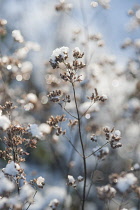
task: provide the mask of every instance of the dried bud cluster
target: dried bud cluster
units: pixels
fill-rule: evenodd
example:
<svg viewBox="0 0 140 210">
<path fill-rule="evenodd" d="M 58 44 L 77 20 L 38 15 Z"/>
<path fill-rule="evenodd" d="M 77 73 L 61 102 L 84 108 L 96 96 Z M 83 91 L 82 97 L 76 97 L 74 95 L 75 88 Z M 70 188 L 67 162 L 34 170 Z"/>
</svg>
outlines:
<svg viewBox="0 0 140 210">
<path fill-rule="evenodd" d="M 5 137 L 3 141 L 5 142 L 6 146 L 5 152 L 4 154 L 2 152 L 2 157 L 5 159 L 13 160 L 17 162 L 18 163 L 25 161 L 25 159 L 21 156 L 29 155 L 29 153 L 28 153 L 22 149 L 22 146 L 25 145 L 29 147 L 32 147 L 32 138 L 31 140 L 27 139 L 24 137 L 28 132 L 27 133 L 26 128 L 19 126 L 15 126 L 11 125 L 7 130 L 7 137 Z M 5 153 L 5 156 L 4 155 Z"/>
<path fill-rule="evenodd" d="M 52 54 L 51 57 L 50 62 L 51 66 L 55 69 L 55 68 L 59 68 L 59 64 L 64 62 L 68 57 L 69 48 L 68 47 L 64 47 L 63 45 L 63 47 L 55 49 Z"/>
<path fill-rule="evenodd" d="M 78 47 L 74 49 L 73 53 L 73 57 L 74 59 L 72 65 L 71 63 L 67 63 L 66 60 L 68 58 L 68 54 L 69 48 L 67 47 L 63 47 L 59 48 L 56 48 L 58 49 L 54 50 L 52 55 L 50 61 L 51 66 L 55 69 L 55 68 L 59 68 L 59 64 L 63 62 L 66 68 L 66 70 L 65 72 L 60 74 L 61 79 L 62 79 L 67 82 L 68 81 L 72 83 L 76 82 L 76 81 L 80 82 L 81 80 L 79 74 L 77 77 L 76 73 L 78 72 L 76 71 L 85 67 L 85 64 L 82 63 L 82 61 L 78 61 L 78 59 L 82 58 L 84 54 L 85 53 L 81 53 L 80 49 Z"/>
<path fill-rule="evenodd" d="M 116 190 L 112 187 L 109 185 L 105 185 L 107 186 L 97 187 L 97 192 L 100 199 L 105 200 L 110 200 L 115 197 L 116 193 Z"/>
<path fill-rule="evenodd" d="M 121 132 L 118 130 L 114 130 L 114 127 L 113 129 L 109 129 L 111 128 L 107 126 L 103 128 L 103 130 L 106 136 L 106 140 L 109 141 L 110 144 L 113 149 L 121 147 L 123 145 L 119 142 L 121 139 Z"/>
<path fill-rule="evenodd" d="M 80 58 L 82 58 L 84 54 L 84 52 L 83 54 L 77 46 L 73 51 L 73 57 L 77 59 Z"/>
<path fill-rule="evenodd" d="M 91 138 L 90 136 L 91 141 L 96 142 L 97 142 L 97 136 L 94 134 L 92 134 Z"/>
<path fill-rule="evenodd" d="M 99 101 L 103 102 L 107 100 L 109 98 L 105 95 L 99 96 L 97 89 L 95 87 L 95 91 L 96 92 L 92 93 L 91 97 L 87 97 L 88 99 L 94 101 L 94 102 Z"/>
<path fill-rule="evenodd" d="M 49 99 L 53 102 L 59 102 L 60 100 L 60 96 L 61 98 L 62 94 L 61 90 L 57 90 L 50 92 L 48 95 Z"/>
<path fill-rule="evenodd" d="M 51 116 L 47 122 L 50 126 L 56 128 L 54 127 L 58 127 L 58 123 L 61 122 L 66 121 L 65 115 L 61 115 L 60 117 L 59 115 L 55 117 Z"/>
<path fill-rule="evenodd" d="M 60 115 L 62 116 L 57 116 L 55 117 L 51 116 L 47 122 L 49 126 L 50 126 L 56 129 L 56 134 L 57 136 L 61 135 L 65 135 L 66 131 L 65 130 L 63 131 L 61 127 L 59 127 L 58 123 L 60 123 L 66 121 L 65 115 Z"/>
<path fill-rule="evenodd" d="M 72 127 L 78 124 L 78 120 L 69 120 L 69 122 L 68 126 L 71 126 Z"/>
<path fill-rule="evenodd" d="M 65 97 L 61 100 L 66 103 L 70 103 L 71 101 L 70 95 L 65 95 Z"/>
<path fill-rule="evenodd" d="M 5 105 L 1 106 L 3 105 L 0 105 L 0 108 L 4 114 L 4 112 L 7 113 L 11 113 L 9 112 L 17 107 L 13 106 L 13 103 L 9 101 L 7 101 L 6 100 Z"/>
</svg>

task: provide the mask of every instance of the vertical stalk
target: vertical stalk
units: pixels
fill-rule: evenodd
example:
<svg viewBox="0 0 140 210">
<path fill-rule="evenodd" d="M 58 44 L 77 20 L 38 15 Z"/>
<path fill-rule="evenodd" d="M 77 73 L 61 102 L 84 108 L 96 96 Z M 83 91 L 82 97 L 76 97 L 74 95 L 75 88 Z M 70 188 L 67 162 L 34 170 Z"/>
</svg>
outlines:
<svg viewBox="0 0 140 210">
<path fill-rule="evenodd" d="M 82 210 L 84 210 L 84 208 L 86 197 L 86 187 L 87 173 L 86 162 L 86 158 L 84 148 L 83 139 L 82 141 L 81 127 L 81 123 L 80 116 L 77 103 L 75 89 L 73 81 L 71 84 L 72 84 L 73 91 L 75 104 L 76 108 L 77 115 L 78 121 L 78 127 L 80 140 L 82 151 L 83 158 L 84 174 L 84 184 L 83 191 L 82 206 Z"/>
</svg>

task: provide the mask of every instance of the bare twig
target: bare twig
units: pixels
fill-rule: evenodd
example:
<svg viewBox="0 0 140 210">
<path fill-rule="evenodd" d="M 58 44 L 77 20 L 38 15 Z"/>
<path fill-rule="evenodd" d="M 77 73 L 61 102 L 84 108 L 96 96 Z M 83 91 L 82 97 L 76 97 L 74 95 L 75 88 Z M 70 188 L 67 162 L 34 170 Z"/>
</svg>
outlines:
<svg viewBox="0 0 140 210">
<path fill-rule="evenodd" d="M 77 114 L 78 118 L 78 124 L 79 134 L 80 140 L 82 151 L 83 157 L 84 173 L 84 184 L 83 191 L 82 206 L 82 210 L 84 210 L 85 203 L 86 197 L 86 185 L 87 173 L 86 164 L 85 151 L 83 141 L 82 139 L 81 126 L 80 116 L 77 103 L 76 95 L 75 90 L 74 83 L 71 83 L 72 85 L 73 90 L 74 98 L 76 109 Z"/>
</svg>

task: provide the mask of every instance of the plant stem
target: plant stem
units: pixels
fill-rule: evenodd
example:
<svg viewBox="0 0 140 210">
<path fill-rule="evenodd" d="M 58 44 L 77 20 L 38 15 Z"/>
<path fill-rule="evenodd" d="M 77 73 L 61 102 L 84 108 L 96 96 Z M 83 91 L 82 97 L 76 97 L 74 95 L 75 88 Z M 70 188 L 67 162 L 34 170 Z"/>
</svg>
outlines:
<svg viewBox="0 0 140 210">
<path fill-rule="evenodd" d="M 75 104 L 76 108 L 78 123 L 79 134 L 80 140 L 82 151 L 83 156 L 82 159 L 83 157 L 84 172 L 84 182 L 83 193 L 82 206 L 82 210 L 84 210 L 84 208 L 86 197 L 86 183 L 87 175 L 86 160 L 84 146 L 82 138 L 81 129 L 81 123 L 80 116 L 77 103 L 76 95 L 75 90 L 74 84 L 72 81 L 71 85 L 72 84 L 73 91 Z"/>
</svg>

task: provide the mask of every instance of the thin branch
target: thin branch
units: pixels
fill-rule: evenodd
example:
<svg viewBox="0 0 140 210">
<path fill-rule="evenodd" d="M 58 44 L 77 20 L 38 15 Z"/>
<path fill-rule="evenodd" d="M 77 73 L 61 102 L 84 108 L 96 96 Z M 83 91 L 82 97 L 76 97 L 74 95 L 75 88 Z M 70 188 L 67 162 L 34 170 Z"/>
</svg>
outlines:
<svg viewBox="0 0 140 210">
<path fill-rule="evenodd" d="M 90 154 L 91 155 L 89 155 L 84 158 L 88 158 L 93 155 L 105 146 L 110 142 L 108 141 L 98 149 Z"/>
<path fill-rule="evenodd" d="M 80 118 L 80 119 L 85 115 L 95 102 L 92 102 L 90 106 L 88 108 L 82 115 Z"/>
<path fill-rule="evenodd" d="M 29 208 L 32 204 L 33 203 L 30 203 L 27 208 L 26 210 L 30 209 Z M 33 198 L 34 199 L 37 193 L 37 190 L 36 190 L 34 195 Z"/>
<path fill-rule="evenodd" d="M 91 189 L 93 183 L 93 179 L 94 173 L 97 168 L 98 164 L 98 161 L 97 161 L 93 172 L 91 174 L 91 180 L 89 188 L 87 193 L 86 198 L 87 199 Z"/>
<path fill-rule="evenodd" d="M 78 122 L 79 134 L 80 140 L 82 151 L 83 157 L 84 173 L 84 182 L 83 193 L 82 206 L 82 210 L 84 210 L 84 208 L 86 197 L 86 185 L 87 173 L 86 162 L 85 153 L 84 146 L 82 138 L 81 129 L 81 124 L 79 112 L 77 103 L 75 89 L 73 81 L 71 84 L 72 84 L 73 91 L 75 104 L 76 108 L 76 110 L 78 118 Z"/>
<path fill-rule="evenodd" d="M 71 116 L 76 119 L 78 118 L 76 117 L 69 112 L 66 108 L 61 105 L 63 104 L 58 103 L 64 111 L 65 111 Z"/>
<path fill-rule="evenodd" d="M 79 155 L 83 158 L 83 157 L 80 153 L 75 147 L 71 141 L 67 136 L 65 136 L 74 149 Z"/>
</svg>

